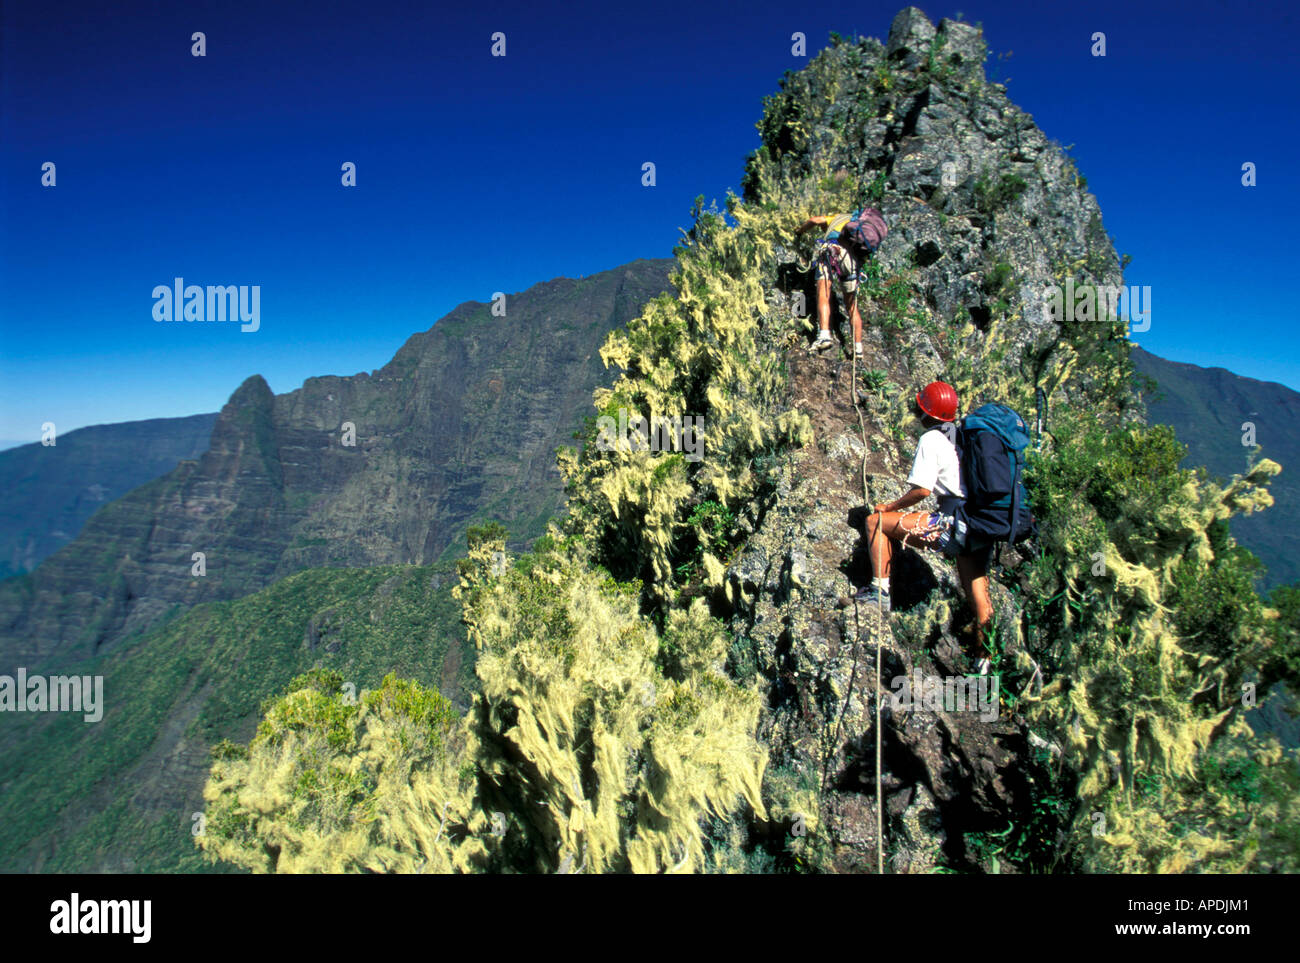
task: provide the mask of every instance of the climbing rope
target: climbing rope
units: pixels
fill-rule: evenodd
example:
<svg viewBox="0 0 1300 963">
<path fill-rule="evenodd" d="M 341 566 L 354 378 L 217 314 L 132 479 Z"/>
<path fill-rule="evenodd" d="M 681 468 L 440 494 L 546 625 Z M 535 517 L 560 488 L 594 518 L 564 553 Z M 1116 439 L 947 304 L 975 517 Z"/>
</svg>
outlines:
<svg viewBox="0 0 1300 963">
<path fill-rule="evenodd" d="M 877 862 L 877 873 L 883 875 L 883 801 L 882 797 L 881 676 L 882 645 L 879 628 L 883 620 L 883 600 L 877 592 L 877 621 L 873 632 L 875 639 L 875 771 Z M 851 366 L 850 399 L 858 420 L 863 449 L 860 471 L 860 478 L 864 507 L 869 503 L 866 473 L 868 449 L 865 421 L 857 399 L 858 385 L 856 373 L 857 351 L 851 352 Z M 855 637 L 854 658 L 845 704 L 850 703 L 855 684 L 860 640 L 860 622 L 858 618 L 858 604 L 854 600 Z M 820 245 L 806 264 L 796 259 L 794 263 L 804 272 L 808 272 L 824 253 Z M 835 743 L 838 742 L 843 709 L 836 727 Z M 877 571 L 881 565 L 880 549 L 877 549 Z M 876 536 L 880 535 L 881 516 L 876 527 Z M 854 291 L 855 300 L 859 292 Z"/>
<path fill-rule="evenodd" d="M 1047 404 L 1046 393 L 1040 385 L 1035 388 L 1036 412 L 1035 450 L 1041 451 L 1042 443 L 1042 437 L 1046 427 L 1046 414 Z"/>
<path fill-rule="evenodd" d="M 881 705 L 881 660 L 882 648 L 880 629 L 883 619 L 882 593 L 877 590 L 877 619 L 873 632 L 875 639 L 875 781 L 876 807 L 877 869 L 879 874 L 883 875 L 883 831 Z M 858 384 L 856 376 L 857 351 L 852 352 L 851 382 L 850 387 L 852 404 L 857 416 L 863 448 L 861 467 L 861 482 L 864 507 L 869 504 L 866 475 L 868 447 L 864 417 L 858 403 Z M 883 514 L 880 514 L 871 541 L 875 542 L 882 535 Z M 880 571 L 882 562 L 880 551 L 883 546 L 883 542 L 877 550 L 875 572 Z M 849 694 L 851 700 L 856 671 L 856 658 L 855 654 L 854 672 L 850 679 Z M 855 652 L 860 632 L 855 631 Z M 857 626 L 856 612 L 858 607 L 855 600 L 855 630 Z"/>
<path fill-rule="evenodd" d="M 811 252 L 806 263 L 798 259 L 797 252 L 793 262 L 799 269 L 800 273 L 809 273 L 820 262 L 826 262 L 829 270 L 835 266 L 831 263 L 834 259 L 828 257 L 828 248 L 830 243 L 824 239 L 814 239 Z"/>
</svg>

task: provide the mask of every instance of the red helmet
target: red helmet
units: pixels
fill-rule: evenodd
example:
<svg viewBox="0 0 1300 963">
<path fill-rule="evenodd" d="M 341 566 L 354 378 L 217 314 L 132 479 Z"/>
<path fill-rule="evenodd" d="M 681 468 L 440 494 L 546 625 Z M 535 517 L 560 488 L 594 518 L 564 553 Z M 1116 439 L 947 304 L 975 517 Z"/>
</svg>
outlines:
<svg viewBox="0 0 1300 963">
<path fill-rule="evenodd" d="M 918 405 L 924 413 L 941 421 L 948 422 L 955 420 L 958 409 L 958 398 L 955 389 L 947 383 L 937 381 L 929 384 L 917 394 L 916 399 Z"/>
</svg>

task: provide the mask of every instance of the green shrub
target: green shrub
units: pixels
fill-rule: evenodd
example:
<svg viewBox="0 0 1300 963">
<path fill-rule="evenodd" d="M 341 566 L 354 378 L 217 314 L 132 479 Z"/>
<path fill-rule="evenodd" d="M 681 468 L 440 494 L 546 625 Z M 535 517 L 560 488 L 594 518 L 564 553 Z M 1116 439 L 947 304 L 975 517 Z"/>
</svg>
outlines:
<svg viewBox="0 0 1300 963">
<path fill-rule="evenodd" d="M 986 173 L 977 178 L 973 186 L 976 208 L 985 214 L 991 216 L 1013 203 L 1027 188 L 1027 182 L 1018 175 L 1005 173 L 995 178 Z"/>
</svg>

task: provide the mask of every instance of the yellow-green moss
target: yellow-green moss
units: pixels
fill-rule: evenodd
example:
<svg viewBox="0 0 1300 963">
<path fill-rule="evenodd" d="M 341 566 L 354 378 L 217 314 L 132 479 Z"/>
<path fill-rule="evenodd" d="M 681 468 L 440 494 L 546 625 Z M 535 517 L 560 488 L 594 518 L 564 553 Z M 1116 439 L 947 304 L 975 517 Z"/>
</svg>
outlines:
<svg viewBox="0 0 1300 963">
<path fill-rule="evenodd" d="M 476 709 L 481 737 L 477 756 L 484 808 L 509 814 L 511 857 L 530 861 L 520 869 L 653 872 L 698 870 L 704 866 L 702 817 L 726 815 L 745 805 L 761 814 L 760 784 L 767 754 L 754 738 L 759 704 L 758 694 L 741 688 L 721 671 L 727 641 L 702 603 L 668 615 L 674 653 L 671 676 L 661 669 L 660 642 L 653 624 L 639 613 L 637 599 L 600 590 L 604 577 L 564 548 L 498 576 L 491 569 L 492 556 L 505 546 L 489 543 L 472 550 L 459 588 L 470 636 L 479 648 L 478 671 L 484 686 Z M 541 596 L 566 615 L 563 620 L 531 610 Z M 563 637 L 557 638 L 552 627 L 563 624 Z"/>
</svg>

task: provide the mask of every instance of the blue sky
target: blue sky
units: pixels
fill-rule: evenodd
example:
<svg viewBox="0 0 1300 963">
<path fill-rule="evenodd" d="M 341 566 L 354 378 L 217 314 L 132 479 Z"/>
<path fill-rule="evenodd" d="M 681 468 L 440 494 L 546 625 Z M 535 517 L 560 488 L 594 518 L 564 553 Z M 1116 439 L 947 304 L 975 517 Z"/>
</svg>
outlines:
<svg viewBox="0 0 1300 963">
<path fill-rule="evenodd" d="M 791 55 L 790 34 L 803 31 L 814 54 L 834 31 L 884 36 L 900 4 L 717 2 L 468 4 L 445 7 L 423 3 L 74 3 L 6 0 L 0 18 L 0 439 L 36 440 L 45 420 L 65 432 L 83 425 L 217 410 L 245 377 L 258 372 L 280 393 L 311 376 L 373 370 L 457 304 L 560 276 L 589 274 L 640 257 L 668 257 L 695 197 L 737 191 L 764 97 L 805 60 Z M 1152 328 L 1137 340 L 1158 355 L 1300 387 L 1300 343 L 1289 289 L 1297 214 L 1294 40 L 1297 16 L 1284 4 L 1100 2 L 1078 11 L 1045 2 L 921 4 L 932 20 L 958 14 L 982 25 L 1010 95 L 1051 138 L 1070 145 L 1120 251 L 1133 255 L 1126 281 L 1152 287 Z M 152 289 L 178 276 L 188 283 L 261 285 L 261 328 L 154 323 Z M 1107 33 L 1107 57 L 1090 57 L 1090 36 Z M 357 188 L 339 184 L 344 161 L 357 164 Z M 190 56 L 192 32 L 206 33 L 207 57 Z M 1241 164 L 1257 165 L 1258 187 L 1241 187 Z M 492 32 L 506 33 L 506 58 L 490 56 Z M 57 164 L 57 187 L 41 187 L 41 164 Z M 657 186 L 640 185 L 644 161 L 657 164 Z"/>
</svg>

